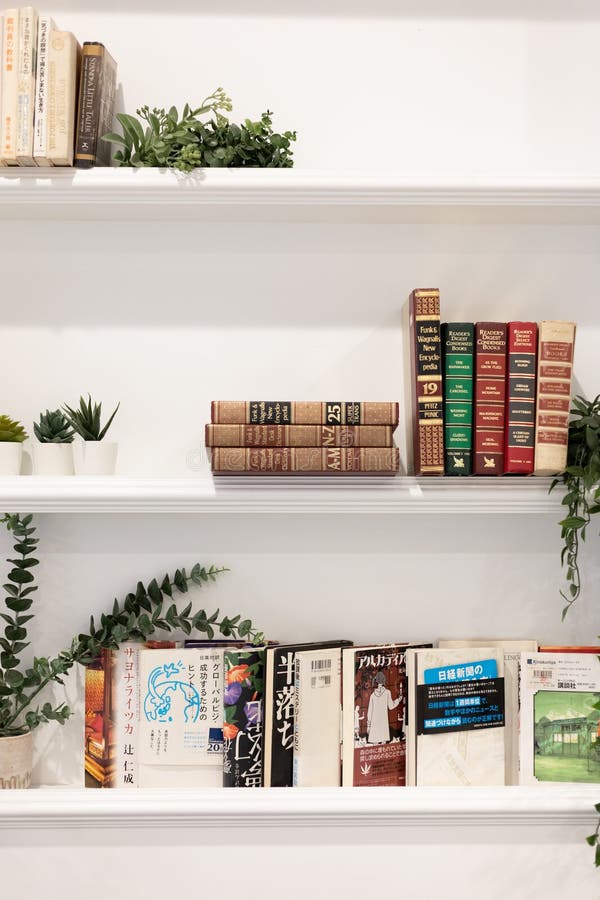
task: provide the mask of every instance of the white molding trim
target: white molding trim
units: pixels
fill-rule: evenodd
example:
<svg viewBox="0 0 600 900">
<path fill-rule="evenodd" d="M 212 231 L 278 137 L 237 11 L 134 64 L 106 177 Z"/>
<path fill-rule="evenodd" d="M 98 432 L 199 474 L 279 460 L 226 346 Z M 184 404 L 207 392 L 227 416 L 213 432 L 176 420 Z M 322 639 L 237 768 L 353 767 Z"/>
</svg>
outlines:
<svg viewBox="0 0 600 900">
<path fill-rule="evenodd" d="M 598 800 L 599 786 L 542 786 L 531 788 L 435 788 L 287 789 L 248 790 L 241 789 L 100 791 L 68 788 L 46 788 L 38 790 L 0 792 L 0 829 L 71 828 L 102 829 L 106 828 L 219 827 L 350 827 L 379 826 L 444 828 L 448 827 L 582 825 L 592 829 L 597 819 L 593 804 Z"/>
<path fill-rule="evenodd" d="M 153 207 L 163 217 L 169 210 L 177 217 L 200 217 L 209 210 L 212 219 L 218 207 L 224 208 L 226 218 L 235 217 L 234 209 L 240 210 L 245 218 L 263 217 L 269 209 L 277 218 L 306 219 L 306 210 L 317 209 L 319 221 L 328 221 L 327 209 L 334 219 L 344 221 L 352 207 L 363 221 L 380 220 L 381 210 L 387 210 L 382 220 L 409 220 L 416 219 L 450 221 L 472 217 L 479 221 L 490 220 L 575 221 L 600 222 L 600 177 L 571 174 L 475 176 L 453 175 L 430 176 L 292 169 L 200 169 L 187 175 L 173 170 L 117 168 L 98 168 L 87 171 L 71 169 L 4 169 L 0 174 L 0 215 L 13 215 L 18 208 L 29 217 L 36 211 L 56 218 L 72 215 L 102 215 L 102 209 L 148 218 Z"/>
<path fill-rule="evenodd" d="M 42 513 L 124 513 L 313 514 L 509 514 L 558 514 L 560 510 L 559 494 L 548 495 L 551 478 L 509 478 L 319 477 L 315 478 L 284 476 L 277 477 L 181 478 L 73 477 L 49 478 L 34 476 L 0 477 L 0 506 L 3 510 Z"/>
</svg>

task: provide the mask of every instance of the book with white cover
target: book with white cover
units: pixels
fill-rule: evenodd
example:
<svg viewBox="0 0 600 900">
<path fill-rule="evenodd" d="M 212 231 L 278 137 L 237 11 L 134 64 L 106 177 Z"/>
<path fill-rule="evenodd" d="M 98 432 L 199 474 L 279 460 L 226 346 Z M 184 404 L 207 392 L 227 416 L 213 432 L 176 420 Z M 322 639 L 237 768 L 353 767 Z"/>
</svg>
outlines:
<svg viewBox="0 0 600 900">
<path fill-rule="evenodd" d="M 35 98 L 33 148 L 33 155 L 35 163 L 39 166 L 51 166 L 46 154 L 47 117 L 48 87 L 48 62 L 51 31 L 57 29 L 52 17 L 45 15 L 39 16 L 38 29 Z"/>
<path fill-rule="evenodd" d="M 537 642 L 533 640 L 521 639 L 514 640 L 508 639 L 465 639 L 439 640 L 437 645 L 441 648 L 449 648 L 483 646 L 492 646 L 502 650 L 504 657 L 505 699 L 505 714 L 506 718 L 505 737 L 505 763 L 506 785 L 519 785 L 519 668 L 521 652 L 537 652 Z"/>
<path fill-rule="evenodd" d="M 19 9 L 19 20 L 18 66 L 17 77 L 17 117 L 16 158 L 19 165 L 28 166 L 35 165 L 33 157 L 33 139 L 35 96 L 36 61 L 37 47 L 38 12 L 31 6 Z"/>
<path fill-rule="evenodd" d="M 4 11 L 4 28 L 2 48 L 2 94 L 1 98 L 2 118 L 0 132 L 0 154 L 5 165 L 14 166 L 18 165 L 16 154 L 17 124 L 17 87 L 18 83 L 17 70 L 19 31 L 19 9 L 11 8 Z"/>
<path fill-rule="evenodd" d="M 341 756 L 340 751 L 341 729 L 341 666 L 342 652 L 340 648 L 327 648 L 319 650 L 298 652 L 296 656 L 293 785 L 301 787 L 328 786 L 339 786 L 341 777 Z"/>
<path fill-rule="evenodd" d="M 0 13 L 0 136 L 2 129 L 2 90 L 3 70 L 2 63 L 3 59 L 2 55 L 3 51 L 4 20 L 4 15 Z M 1 145 L 0 146 L 0 166 L 6 166 L 6 163 L 3 157 Z"/>
<path fill-rule="evenodd" d="M 204 648 L 181 648 L 169 650 L 142 650 L 140 654 L 140 683 L 139 782 L 141 787 L 153 787 L 220 786 L 222 778 L 223 750 L 223 648 L 208 647 Z"/>
<path fill-rule="evenodd" d="M 520 782 L 525 785 L 553 782 L 566 783 L 600 783 L 600 710 L 595 707 L 600 701 L 600 660 L 593 653 L 525 653 L 521 654 L 520 681 L 521 710 L 520 749 Z"/>
<path fill-rule="evenodd" d="M 77 103 L 77 92 L 78 72 L 81 53 L 81 47 L 72 33 L 64 31 L 52 31 L 50 37 L 50 46 L 48 64 L 48 95 L 46 156 L 49 164 L 56 166 L 73 166 L 75 132 L 75 118 Z"/>
<path fill-rule="evenodd" d="M 475 661 L 494 660 L 498 678 L 503 676 L 503 653 L 490 645 L 460 649 L 407 649 L 406 654 L 406 668 L 409 685 L 409 716 L 407 726 L 407 781 L 408 785 L 431 786 L 486 786 L 503 785 L 505 781 L 504 727 L 480 728 L 473 730 L 454 731 L 445 733 L 417 734 L 416 716 L 417 704 L 417 686 L 426 683 L 425 670 L 449 666 L 458 668 L 470 666 Z"/>
</svg>

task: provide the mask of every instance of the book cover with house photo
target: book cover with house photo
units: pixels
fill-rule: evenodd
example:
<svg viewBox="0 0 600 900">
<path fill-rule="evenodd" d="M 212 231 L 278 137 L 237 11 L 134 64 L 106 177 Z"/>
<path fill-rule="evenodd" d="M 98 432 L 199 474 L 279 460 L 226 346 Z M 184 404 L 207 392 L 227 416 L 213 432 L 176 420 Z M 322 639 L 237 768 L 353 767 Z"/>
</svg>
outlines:
<svg viewBox="0 0 600 900">
<path fill-rule="evenodd" d="M 596 708 L 600 701 L 600 662 L 594 654 L 548 654 L 523 655 L 521 673 L 521 783 L 559 782 L 576 783 L 600 783 L 600 709 Z"/>
</svg>

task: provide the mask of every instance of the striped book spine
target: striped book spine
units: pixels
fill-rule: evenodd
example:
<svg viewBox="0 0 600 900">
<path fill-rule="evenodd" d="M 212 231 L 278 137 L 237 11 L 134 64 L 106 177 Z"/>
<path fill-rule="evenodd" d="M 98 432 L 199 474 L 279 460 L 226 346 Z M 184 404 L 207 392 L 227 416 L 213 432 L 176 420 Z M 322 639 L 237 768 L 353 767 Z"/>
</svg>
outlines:
<svg viewBox="0 0 600 900">
<path fill-rule="evenodd" d="M 399 448 L 375 448 L 361 447 L 339 448 L 234 448 L 216 447 L 211 450 L 212 470 L 214 474 L 229 475 L 241 475 L 245 474 L 260 475 L 283 475 L 287 474 L 326 475 L 360 474 L 365 475 L 396 475 L 399 468 Z"/>
<path fill-rule="evenodd" d="M 397 402 L 319 401 L 211 401 L 211 423 L 216 424 L 269 424 L 280 425 L 303 424 L 354 425 L 387 425 L 398 426 L 399 406 Z"/>
<path fill-rule="evenodd" d="M 507 332 L 508 352 L 507 402 L 506 415 L 505 456 L 504 471 L 508 474 L 532 474 L 534 466 L 535 423 L 536 371 L 537 341 L 537 324 L 532 322 L 509 322 Z"/>
<path fill-rule="evenodd" d="M 442 323 L 442 345 L 444 357 L 444 380 L 443 385 L 444 407 L 444 421 L 445 475 L 472 475 L 473 387 L 474 346 L 474 323 Z"/>
<path fill-rule="evenodd" d="M 391 447 L 393 443 L 393 426 L 385 426 L 276 425 L 258 425 L 236 424 L 231 425 L 207 424 L 205 428 L 205 446 L 238 447 L 306 447 L 321 446 L 344 447 L 360 446 L 365 447 Z"/>
<path fill-rule="evenodd" d="M 444 473 L 444 444 L 441 341 L 440 324 L 440 297 L 438 289 L 415 289 L 409 297 L 409 321 L 412 385 L 413 467 L 415 475 L 435 475 Z"/>
<path fill-rule="evenodd" d="M 567 460 L 569 415 L 571 398 L 573 357 L 576 326 L 573 322 L 545 321 L 539 324 L 538 378 L 537 387 L 535 453 L 534 474 L 539 475 L 548 475 L 557 474 L 565 468 Z"/>
<path fill-rule="evenodd" d="M 474 475 L 502 475 L 504 470 L 506 379 L 506 342 L 507 328 L 506 323 L 480 322 L 475 324 L 475 371 L 474 444 L 475 448 L 474 461 Z"/>
</svg>

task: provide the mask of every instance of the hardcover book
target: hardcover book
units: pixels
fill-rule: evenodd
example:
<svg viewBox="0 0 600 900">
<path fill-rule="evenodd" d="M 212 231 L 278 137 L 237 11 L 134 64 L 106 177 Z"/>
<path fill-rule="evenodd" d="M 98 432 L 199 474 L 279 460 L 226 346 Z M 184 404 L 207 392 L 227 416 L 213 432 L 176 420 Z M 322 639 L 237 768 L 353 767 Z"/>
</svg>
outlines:
<svg viewBox="0 0 600 900">
<path fill-rule="evenodd" d="M 33 133 L 35 98 L 36 55 L 37 49 L 38 13 L 33 7 L 29 6 L 19 9 L 19 31 L 17 77 L 17 105 L 16 158 L 19 165 L 28 166 L 34 165 L 33 154 Z"/>
<path fill-rule="evenodd" d="M 96 165 L 110 166 L 111 152 L 111 145 L 101 137 L 112 131 L 115 102 L 117 70 L 116 63 L 104 45 L 97 42 L 85 42 L 83 46 L 79 87 L 74 166 L 81 168 L 90 168 Z"/>
<path fill-rule="evenodd" d="M 341 669 L 342 649 L 330 649 L 297 652 L 295 664 L 295 713 L 294 730 L 293 785 L 298 787 L 339 786 L 341 779 Z"/>
<path fill-rule="evenodd" d="M 252 650 L 224 651 L 224 661 L 225 681 L 223 698 L 224 702 L 224 722 L 223 727 L 224 745 L 223 768 L 223 787 L 257 788 L 262 786 L 263 721 L 264 671 L 265 648 L 257 648 Z"/>
<path fill-rule="evenodd" d="M 534 474 L 539 475 L 552 475 L 564 470 L 567 461 L 568 429 L 571 396 L 572 374 L 576 325 L 572 322 L 544 321 L 539 324 L 539 344 L 538 361 Z"/>
<path fill-rule="evenodd" d="M 335 475 L 347 473 L 365 475 L 397 475 L 399 468 L 399 452 L 397 448 L 368 447 L 290 448 L 243 448 L 213 447 L 211 453 L 211 468 L 214 475 L 229 475 L 260 474 L 279 475 L 286 474 Z"/>
<path fill-rule="evenodd" d="M 589 783 L 600 783 L 600 710 L 596 707 L 600 700 L 600 662 L 596 654 L 584 653 L 540 653 L 523 653 L 521 657 L 521 730 L 520 739 L 521 783 L 526 785 L 546 782 Z"/>
<path fill-rule="evenodd" d="M 265 655 L 265 697 L 263 778 L 265 787 L 291 787 L 293 783 L 293 761 L 295 706 L 295 668 L 296 656 L 299 651 L 336 647 L 351 646 L 351 641 L 342 640 L 328 642 L 293 644 L 267 648 Z"/>
<path fill-rule="evenodd" d="M 385 425 L 398 426 L 399 406 L 397 402 L 299 401 L 211 401 L 211 423 L 216 424 L 295 425 L 323 424 L 330 425 Z"/>
<path fill-rule="evenodd" d="M 52 165 L 46 154 L 47 138 L 48 94 L 48 62 L 50 47 L 50 32 L 57 29 L 51 16 L 40 15 L 38 25 L 38 35 L 34 119 L 33 144 L 33 156 L 35 164 L 39 166 L 47 166 Z"/>
<path fill-rule="evenodd" d="M 1 113 L 2 117 L 0 133 L 1 143 L 1 154 L 4 164 L 11 166 L 18 165 L 16 154 L 17 130 L 18 57 L 19 41 L 19 9 L 11 8 L 4 11 L 4 20 L 2 62 L 1 97 Z"/>
<path fill-rule="evenodd" d="M 407 643 L 344 649 L 342 657 L 343 675 L 342 705 L 343 709 L 342 786 L 404 786 L 406 782 L 406 738 L 405 734 L 407 694 L 405 654 Z"/>
<path fill-rule="evenodd" d="M 537 324 L 532 322 L 509 322 L 507 328 L 508 352 L 508 365 L 504 470 L 506 474 L 533 474 L 534 465 L 536 377 L 537 337 Z"/>
<path fill-rule="evenodd" d="M 504 471 L 505 420 L 506 384 L 506 343 L 507 327 L 505 323 L 487 322 L 478 322 L 475 326 L 475 371 L 474 442 L 474 475 L 502 475 Z"/>
<path fill-rule="evenodd" d="M 409 708 L 407 728 L 407 784 L 412 785 L 439 786 L 491 786 L 505 784 L 505 743 L 503 721 L 502 697 L 503 653 L 491 645 L 461 649 L 407 649 L 406 666 L 409 688 Z M 421 714 L 427 709 L 431 710 L 428 716 Z M 480 721 L 485 717 L 490 716 L 490 721 Z"/>
<path fill-rule="evenodd" d="M 251 425 L 243 424 L 221 425 L 206 424 L 205 429 L 205 442 L 207 447 L 392 447 L 394 426 L 381 425 L 350 425 L 346 426 L 330 425 Z"/>
<path fill-rule="evenodd" d="M 438 289 L 415 289 L 410 296 L 408 306 L 412 387 L 411 391 L 413 467 L 415 475 L 444 474 L 444 444 L 441 341 L 440 324 L 440 297 Z"/>
<path fill-rule="evenodd" d="M 50 37 L 50 47 L 48 63 L 48 114 L 46 156 L 49 163 L 55 166 L 73 166 L 75 117 L 77 104 L 77 88 L 81 49 L 73 34 L 52 30 Z"/>
<path fill-rule="evenodd" d="M 505 688 L 505 777 L 507 785 L 517 785 L 519 781 L 519 667 L 522 652 L 537 653 L 537 644 L 535 640 L 467 639 L 463 640 L 440 640 L 437 645 L 441 648 L 462 648 L 476 646 L 492 646 L 503 652 Z"/>
<path fill-rule="evenodd" d="M 472 475 L 473 411 L 474 327 L 473 323 L 443 323 L 441 327 L 444 368 L 443 395 L 444 399 L 444 425 L 445 475 Z"/>
</svg>

